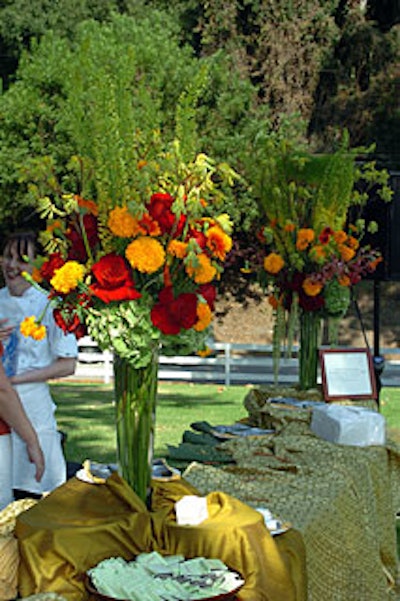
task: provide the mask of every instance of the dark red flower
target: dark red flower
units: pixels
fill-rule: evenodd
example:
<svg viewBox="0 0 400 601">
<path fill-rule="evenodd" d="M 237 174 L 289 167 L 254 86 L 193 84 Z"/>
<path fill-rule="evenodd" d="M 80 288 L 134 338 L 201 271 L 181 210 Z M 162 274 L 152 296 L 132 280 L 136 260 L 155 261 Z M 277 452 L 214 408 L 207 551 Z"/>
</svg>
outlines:
<svg viewBox="0 0 400 601">
<path fill-rule="evenodd" d="M 154 220 L 158 222 L 162 233 L 172 234 L 175 238 L 181 235 L 186 219 L 184 215 L 177 216 L 171 209 L 174 199 L 171 195 L 164 193 L 157 193 L 152 195 L 150 201 L 146 206 L 149 213 Z"/>
<path fill-rule="evenodd" d="M 208 304 L 211 310 L 213 311 L 215 307 L 216 293 L 216 287 L 211 284 L 203 284 L 199 287 L 198 291 L 200 295 L 201 294 Z"/>
<path fill-rule="evenodd" d="M 48 259 L 42 265 L 39 271 L 41 276 L 45 281 L 50 282 L 50 281 L 54 275 L 55 270 L 59 268 L 65 264 L 64 260 L 59 252 L 50 254 Z"/>
<path fill-rule="evenodd" d="M 321 244 L 327 244 L 329 241 L 334 232 L 331 227 L 325 227 L 321 232 L 319 236 L 319 240 Z"/>
<path fill-rule="evenodd" d="M 68 254 L 68 260 L 75 260 L 83 263 L 87 261 L 88 256 L 81 230 L 79 224 L 72 223 L 65 234 L 70 243 L 70 248 Z M 88 213 L 83 216 L 83 226 L 85 230 L 88 243 L 90 249 L 95 249 L 99 242 L 98 229 L 98 222 L 96 217 L 92 213 Z"/>
<path fill-rule="evenodd" d="M 199 230 L 195 228 L 191 227 L 189 230 L 187 237 L 187 241 L 190 239 L 195 239 L 200 248 L 203 250 L 206 248 L 207 242 L 207 238 L 203 231 Z"/>
<path fill-rule="evenodd" d="M 182 293 L 175 298 L 173 292 L 172 287 L 165 287 L 159 294 L 159 302 L 155 304 L 151 311 L 151 318 L 153 325 L 159 329 L 163 334 L 170 335 L 176 335 L 183 329 L 190 329 L 197 322 L 197 298 L 196 294 L 190 293 Z"/>
<path fill-rule="evenodd" d="M 86 327 L 80 320 L 77 314 L 74 312 L 63 311 L 57 308 L 53 310 L 53 314 L 56 324 L 62 329 L 65 334 L 69 333 L 73 333 L 77 339 L 79 339 L 86 335 L 87 332 Z"/>
<path fill-rule="evenodd" d="M 121 301 L 136 300 L 142 296 L 136 289 L 130 268 L 124 258 L 114 253 L 111 253 L 101 258 L 92 268 L 92 273 L 95 279 L 90 288 L 91 293 L 106 303 L 114 301 Z"/>
</svg>

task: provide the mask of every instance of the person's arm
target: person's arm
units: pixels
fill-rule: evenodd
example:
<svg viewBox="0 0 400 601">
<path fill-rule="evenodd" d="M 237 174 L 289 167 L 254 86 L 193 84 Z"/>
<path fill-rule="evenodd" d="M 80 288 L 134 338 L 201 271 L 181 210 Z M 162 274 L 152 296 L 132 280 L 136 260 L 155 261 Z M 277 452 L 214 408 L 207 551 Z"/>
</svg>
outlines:
<svg viewBox="0 0 400 601">
<path fill-rule="evenodd" d="M 36 467 L 36 480 L 40 481 L 43 475 L 45 467 L 44 457 L 39 442 L 36 432 L 33 427 L 25 412 L 18 395 L 11 385 L 0 361 L 0 415 L 15 432 L 23 439 L 26 444 L 29 457 Z"/>
<path fill-rule="evenodd" d="M 50 380 L 69 376 L 74 374 L 76 365 L 76 357 L 60 357 L 49 365 L 42 368 L 33 369 L 11 377 L 10 381 L 13 385 L 18 384 L 22 384 L 36 382 L 46 382 Z"/>
</svg>

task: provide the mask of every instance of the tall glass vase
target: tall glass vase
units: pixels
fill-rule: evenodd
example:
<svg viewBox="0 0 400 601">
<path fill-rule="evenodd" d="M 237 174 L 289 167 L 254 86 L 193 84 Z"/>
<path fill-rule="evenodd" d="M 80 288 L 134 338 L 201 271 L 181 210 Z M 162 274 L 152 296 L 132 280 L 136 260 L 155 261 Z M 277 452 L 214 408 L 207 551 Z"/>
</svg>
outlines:
<svg viewBox="0 0 400 601">
<path fill-rule="evenodd" d="M 305 390 L 315 388 L 317 384 L 318 358 L 318 349 L 320 345 L 321 337 L 321 318 L 317 311 L 301 311 L 299 316 L 300 322 L 300 337 L 299 360 L 299 386 L 301 390 Z"/>
<path fill-rule="evenodd" d="M 158 352 L 154 350 L 152 360 L 147 366 L 138 368 L 129 361 L 118 356 L 114 357 L 114 381 L 116 412 L 117 450 L 119 468 L 122 476 L 128 483 L 137 495 L 145 502 L 149 493 L 152 469 L 158 374 Z"/>
</svg>

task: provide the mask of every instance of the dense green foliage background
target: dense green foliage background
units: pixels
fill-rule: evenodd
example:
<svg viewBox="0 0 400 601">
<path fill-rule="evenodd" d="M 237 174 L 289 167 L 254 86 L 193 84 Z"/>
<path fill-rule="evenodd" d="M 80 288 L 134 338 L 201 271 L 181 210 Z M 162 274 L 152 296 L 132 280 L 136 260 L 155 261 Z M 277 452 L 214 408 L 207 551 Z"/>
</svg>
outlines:
<svg viewBox="0 0 400 601">
<path fill-rule="evenodd" d="M 101 152 L 112 161 L 120 135 L 125 139 L 140 130 L 144 145 L 151 144 L 151 132 L 158 128 L 166 138 L 175 132 L 180 111 L 186 112 L 186 124 L 192 122 L 191 136 L 194 149 L 228 162 L 245 178 L 228 199 L 227 208 L 244 238 L 258 215 L 258 208 L 249 186 L 255 165 L 253 151 L 260 138 L 280 137 L 307 141 L 311 149 L 329 151 L 334 146 L 339 130 L 348 128 L 352 146 L 376 144 L 375 156 L 380 165 L 397 170 L 399 162 L 399 8 L 397 0 L 383 2 L 351 0 L 292 0 L 286 3 L 275 0 L 58 0 L 6 0 L 0 4 L 0 46 L 3 93 L 0 97 L 0 218 L 3 229 L 33 222 L 37 191 L 28 182 L 36 181 L 42 193 L 57 180 L 65 185 L 77 183 L 69 161 L 73 154 Z M 124 121 L 125 131 L 115 128 Z"/>
</svg>

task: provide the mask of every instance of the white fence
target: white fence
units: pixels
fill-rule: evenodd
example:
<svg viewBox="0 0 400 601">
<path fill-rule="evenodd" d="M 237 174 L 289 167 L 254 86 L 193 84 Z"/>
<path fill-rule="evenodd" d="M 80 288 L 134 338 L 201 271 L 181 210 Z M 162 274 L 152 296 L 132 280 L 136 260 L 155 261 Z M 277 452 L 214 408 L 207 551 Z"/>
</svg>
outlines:
<svg viewBox="0 0 400 601">
<path fill-rule="evenodd" d="M 230 343 L 213 343 L 212 348 L 212 356 L 202 357 L 196 355 L 182 356 L 160 356 L 159 380 L 198 382 L 220 383 L 225 385 L 240 384 L 265 384 L 274 382 L 274 376 L 272 354 L 272 347 L 268 345 L 262 345 Z M 79 353 L 77 367 L 74 378 L 81 380 L 99 380 L 107 384 L 113 380 L 113 355 L 110 351 L 101 352 L 94 341 L 87 336 L 79 340 Z M 382 378 L 383 385 L 400 386 L 400 362 L 396 360 L 396 356 L 400 354 L 400 349 L 381 349 L 381 353 L 386 359 L 385 367 Z M 281 357 L 279 373 L 279 383 L 293 383 L 297 381 L 298 375 L 298 361 L 296 357 L 296 348 L 292 358 Z"/>
</svg>

